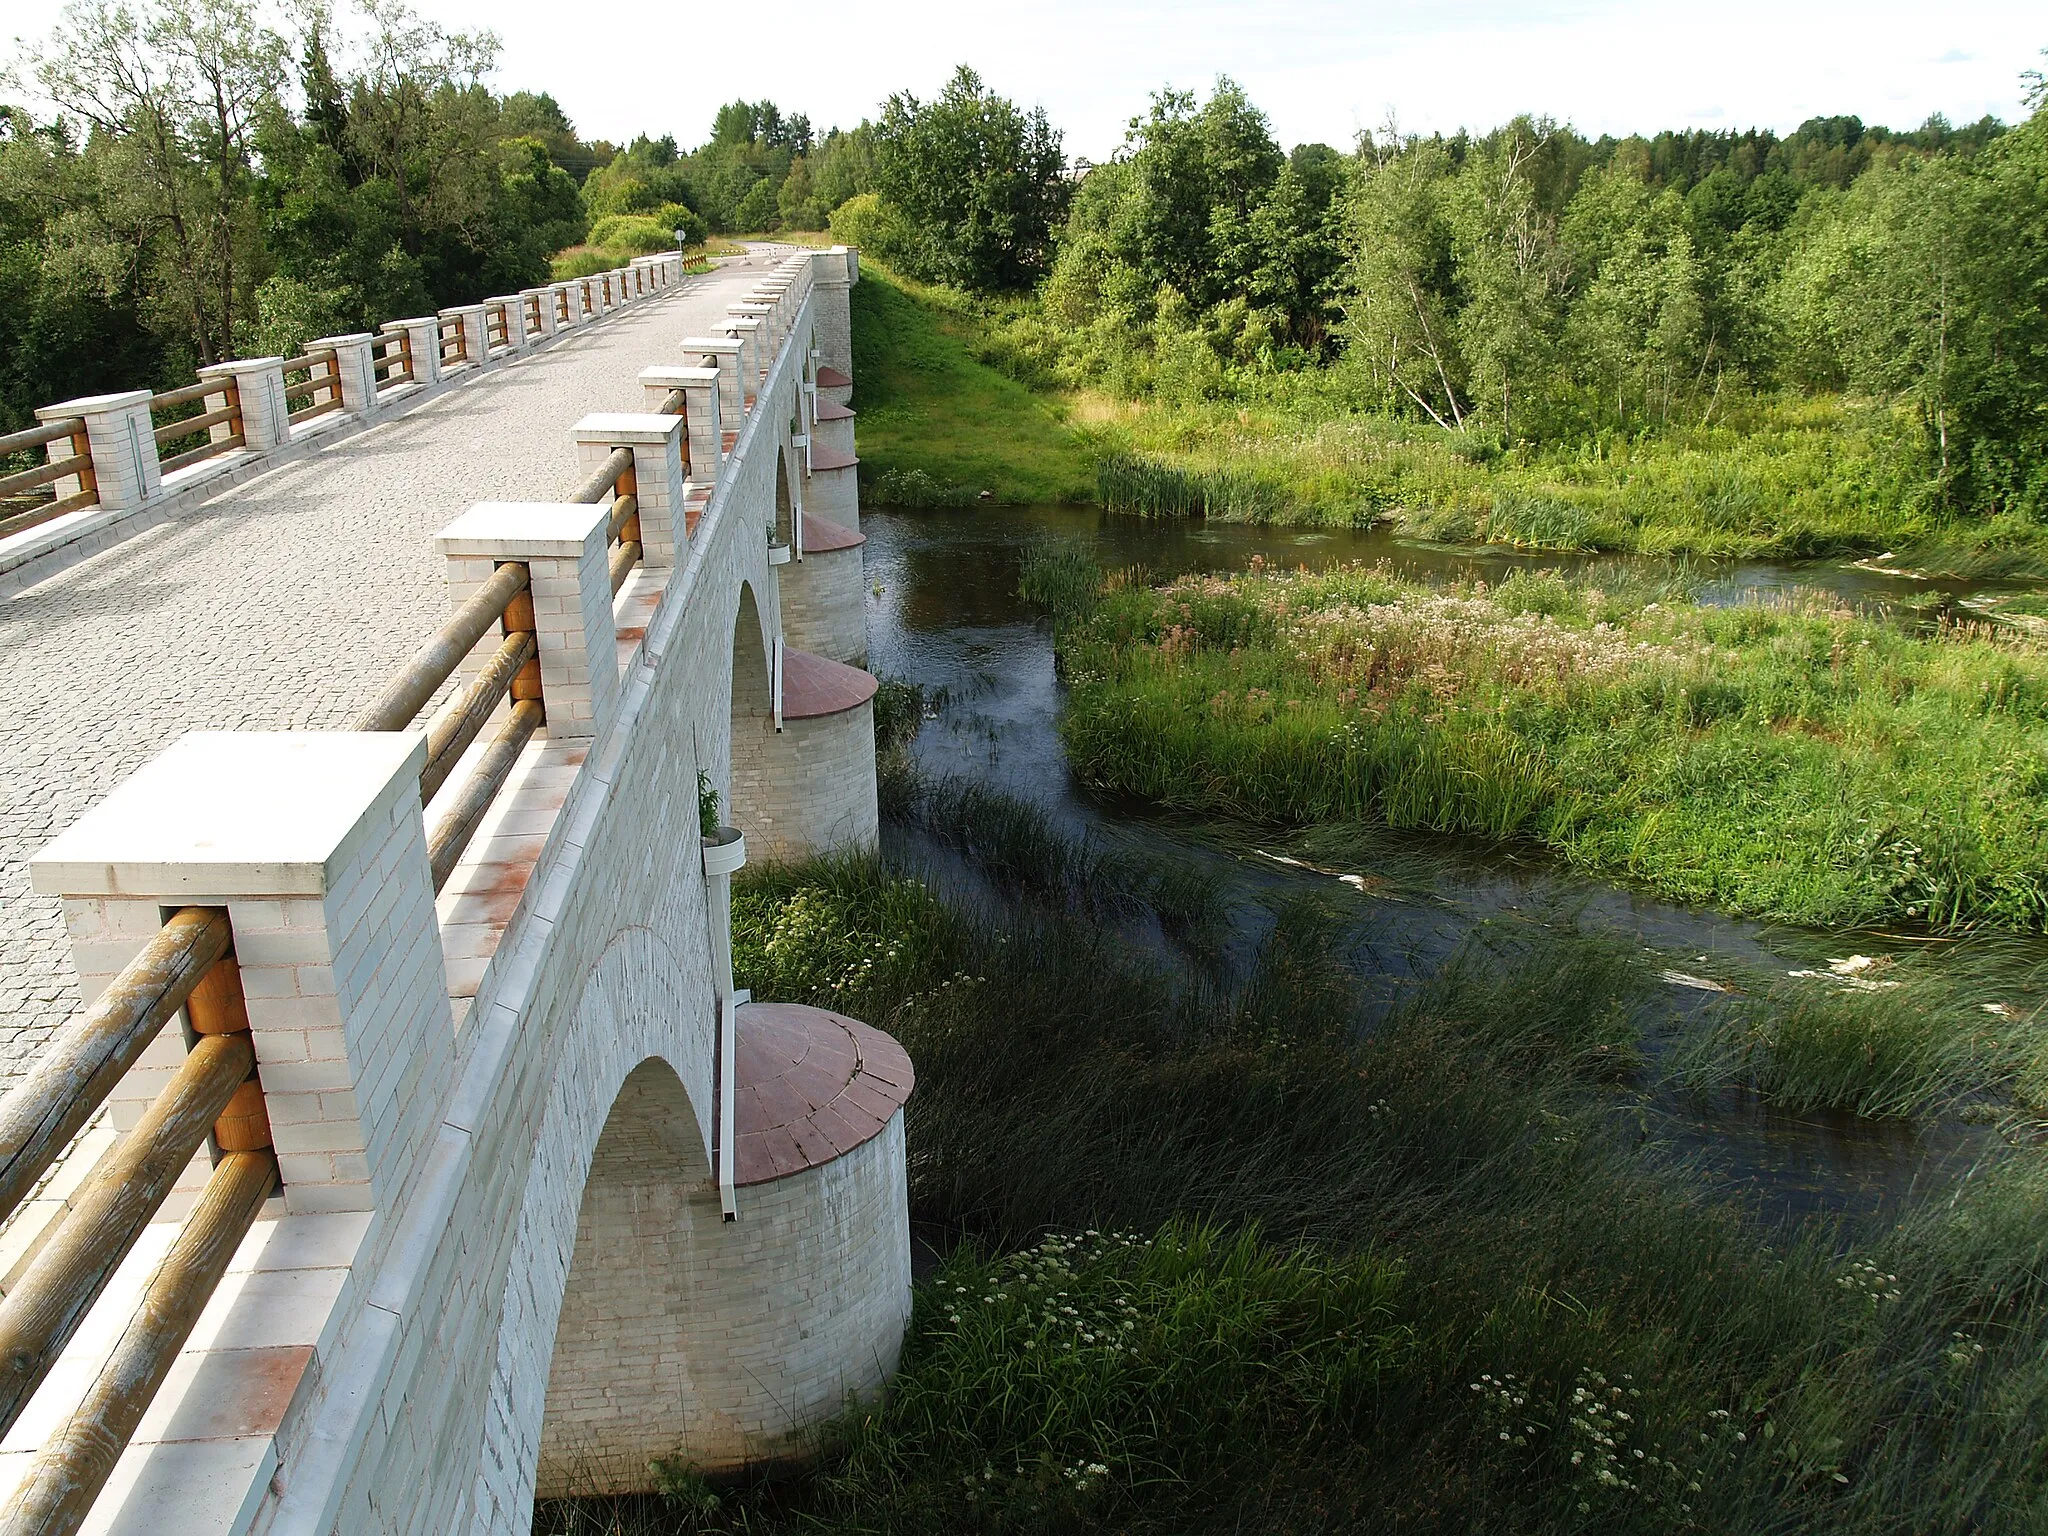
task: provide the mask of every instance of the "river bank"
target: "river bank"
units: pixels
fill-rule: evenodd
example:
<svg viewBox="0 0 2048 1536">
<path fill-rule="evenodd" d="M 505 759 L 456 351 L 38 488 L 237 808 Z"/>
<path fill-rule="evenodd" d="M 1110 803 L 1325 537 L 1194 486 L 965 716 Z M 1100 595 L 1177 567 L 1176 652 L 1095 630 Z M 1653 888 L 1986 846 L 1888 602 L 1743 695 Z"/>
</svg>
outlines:
<svg viewBox="0 0 2048 1536">
<path fill-rule="evenodd" d="M 1911 414 L 1885 403 L 1832 394 L 1728 398 L 1706 421 L 1537 449 L 1368 413 L 1344 368 L 1216 378 L 1210 390 L 1124 397 L 1062 388 L 1026 338 L 1046 329 L 1031 300 L 986 301 L 901 278 L 871 263 L 854 295 L 856 370 L 862 384 L 863 499 L 874 506 L 935 507 L 979 501 L 1093 503 L 1127 514 L 1335 528 L 1387 523 L 1407 538 L 1543 550 L 1734 558 L 1889 557 L 1894 568 L 1936 577 L 2034 579 L 2048 574 L 2048 541 L 2027 518 L 1972 519 L 1942 514 Z"/>
</svg>

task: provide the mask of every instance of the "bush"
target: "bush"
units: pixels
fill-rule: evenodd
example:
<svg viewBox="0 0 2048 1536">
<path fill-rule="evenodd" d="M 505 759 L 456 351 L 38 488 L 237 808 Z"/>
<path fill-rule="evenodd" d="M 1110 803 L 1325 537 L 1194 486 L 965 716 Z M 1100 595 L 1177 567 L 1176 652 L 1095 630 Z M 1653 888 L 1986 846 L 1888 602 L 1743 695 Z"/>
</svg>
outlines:
<svg viewBox="0 0 2048 1536">
<path fill-rule="evenodd" d="M 893 205 L 884 202 L 878 193 L 868 192 L 853 197 L 832 212 L 827 222 L 835 242 L 857 247 L 886 261 L 899 259 L 914 246 L 914 233 L 905 215 Z"/>
</svg>

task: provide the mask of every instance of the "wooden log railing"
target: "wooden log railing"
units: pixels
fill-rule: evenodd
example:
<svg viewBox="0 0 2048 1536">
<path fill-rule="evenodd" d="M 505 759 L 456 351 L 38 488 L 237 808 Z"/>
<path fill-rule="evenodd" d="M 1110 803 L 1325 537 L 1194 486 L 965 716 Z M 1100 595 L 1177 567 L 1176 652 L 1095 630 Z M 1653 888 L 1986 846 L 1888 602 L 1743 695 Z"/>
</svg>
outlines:
<svg viewBox="0 0 2048 1536">
<path fill-rule="evenodd" d="M 150 1283 L 143 1306 L 77 1410 L 42 1450 L 0 1519 L 6 1535 L 76 1531 L 278 1178 L 227 914 L 220 908 L 189 907 L 178 911 L 0 1104 L 0 1216 L 12 1212 L 181 1007 L 198 1041 L 134 1127 L 100 1163 L 12 1290 L 0 1302 L 0 1433 L 12 1426 L 183 1171 L 210 1136 L 222 1154 L 199 1201 Z"/>
<path fill-rule="evenodd" d="M 373 345 L 373 369 L 381 387 L 388 388 L 416 379 L 409 331 L 400 330 L 388 333 L 380 338 L 381 352 Z"/>
<path fill-rule="evenodd" d="M 50 454 L 49 444 L 65 443 L 71 451 L 66 455 L 60 448 L 43 463 L 0 476 L 0 537 L 30 529 L 64 514 L 98 504 L 98 492 L 83 418 L 67 418 L 0 436 L 0 461 L 13 454 L 41 449 Z M 34 497 L 36 492 L 68 477 L 77 477 L 81 489 L 65 497 L 52 494 L 49 500 L 34 499 L 23 509 L 8 511 L 6 501 L 17 498 Z"/>
<path fill-rule="evenodd" d="M 285 394 L 289 423 L 294 425 L 343 408 L 338 358 L 333 349 L 319 349 L 285 361 L 283 370 L 288 376 L 303 371 L 307 376 L 303 381 L 286 383 Z M 301 398 L 309 403 L 297 410 L 290 410 L 291 403 Z"/>
<path fill-rule="evenodd" d="M 612 496 L 608 541 L 613 547 L 609 559 L 610 588 L 616 597 L 644 555 L 640 526 L 637 481 L 631 448 L 615 448 L 602 465 L 568 498 L 574 503 L 599 505 Z"/>
<path fill-rule="evenodd" d="M 204 408 L 196 415 L 177 417 L 154 429 L 153 436 L 160 458 L 160 471 L 165 474 L 245 446 L 239 382 L 231 375 L 215 380 L 204 381 L 151 395 L 151 414 L 170 413 L 196 403 Z M 174 445 L 204 431 L 210 439 L 191 448 L 176 451 Z M 206 409 L 206 403 L 217 396 L 222 404 Z M 217 437 L 210 435 L 216 425 L 227 429 Z"/>
</svg>

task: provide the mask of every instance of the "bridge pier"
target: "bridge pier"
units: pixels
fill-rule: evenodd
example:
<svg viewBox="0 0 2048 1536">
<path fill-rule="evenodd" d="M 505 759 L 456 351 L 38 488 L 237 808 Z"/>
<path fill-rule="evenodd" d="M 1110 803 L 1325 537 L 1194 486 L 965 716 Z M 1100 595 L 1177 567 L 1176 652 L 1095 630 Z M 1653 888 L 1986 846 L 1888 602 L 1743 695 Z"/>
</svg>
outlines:
<svg viewBox="0 0 2048 1536">
<path fill-rule="evenodd" d="M 881 1385 L 893 1371 L 908 1315 L 910 1260 L 902 1105 L 913 1084 L 909 1059 L 891 1038 L 854 1020 L 813 1008 L 755 1004 L 738 1010 L 739 1183 L 744 1218 L 727 1223 L 680 1081 L 663 1063 L 648 1061 L 629 1076 L 604 1125 L 578 1214 L 575 1245 L 549 1372 L 536 1492 L 542 1497 L 646 1490 L 653 1461 L 670 1459 L 711 1474 L 803 1454 L 803 1430 Z"/>
</svg>

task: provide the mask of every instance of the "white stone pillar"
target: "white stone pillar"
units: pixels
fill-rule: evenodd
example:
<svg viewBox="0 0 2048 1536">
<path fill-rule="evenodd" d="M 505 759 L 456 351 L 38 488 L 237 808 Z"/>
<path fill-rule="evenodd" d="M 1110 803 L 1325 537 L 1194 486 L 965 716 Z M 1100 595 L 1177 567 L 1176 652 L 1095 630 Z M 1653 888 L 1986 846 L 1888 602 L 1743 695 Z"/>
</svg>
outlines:
<svg viewBox="0 0 2048 1536">
<path fill-rule="evenodd" d="M 729 316 L 723 327 L 727 334 L 741 341 L 742 347 L 739 356 L 739 373 L 744 403 L 749 407 L 761 384 L 768 354 L 765 346 L 766 340 L 759 318 L 754 316 Z"/>
<path fill-rule="evenodd" d="M 558 309 L 558 298 L 554 289 L 549 287 L 523 289 L 520 294 L 524 324 L 533 327 L 528 342 L 535 343 L 554 334 Z"/>
<path fill-rule="evenodd" d="M 309 350 L 328 349 L 333 351 L 344 410 L 365 417 L 375 414 L 377 387 L 375 368 L 374 337 L 368 333 L 350 333 L 313 340 L 308 345 Z"/>
<path fill-rule="evenodd" d="M 511 356 L 527 351 L 528 344 L 525 299 L 519 295 L 507 295 L 490 298 L 485 301 L 487 309 L 496 309 L 500 316 L 505 340 L 503 344 Z"/>
<path fill-rule="evenodd" d="M 722 420 L 734 431 L 744 422 L 740 372 L 743 343 L 733 336 L 705 337 L 686 337 L 680 346 L 687 357 L 700 360 L 698 366 L 714 366 L 718 370 Z"/>
<path fill-rule="evenodd" d="M 650 566 L 674 566 L 679 546 L 687 542 L 684 508 L 684 436 L 686 425 L 684 417 L 649 413 L 596 413 L 582 418 L 573 429 L 580 466 L 594 471 L 620 446 L 632 448 L 644 563 Z"/>
<path fill-rule="evenodd" d="M 82 417 L 100 506 L 110 510 L 130 510 L 161 494 L 162 485 L 150 411 L 151 392 L 143 389 L 74 399 L 35 410 L 38 420 L 44 423 Z M 66 438 L 46 445 L 50 462 L 76 456 L 74 440 Z M 83 488 L 76 476 L 65 476 L 52 487 L 58 499 L 78 493 Z"/>
<path fill-rule="evenodd" d="M 440 355 L 440 321 L 434 315 L 389 321 L 380 328 L 384 334 L 403 332 L 407 337 L 413 380 L 420 385 L 432 385 L 441 378 Z"/>
<path fill-rule="evenodd" d="M 194 733 L 159 754 L 30 862 L 36 890 L 65 898 L 85 994 L 91 997 L 148 938 L 164 911 L 189 904 L 227 908 L 288 1212 L 387 1211 L 434 1144 L 454 1074 L 454 1035 L 419 794 L 426 745 L 422 733 Z M 152 1094 L 186 1053 L 182 1030 L 173 1019 L 122 1087 Z"/>
<path fill-rule="evenodd" d="M 465 362 L 480 369 L 489 365 L 488 334 L 485 322 L 485 307 L 480 304 L 447 307 L 438 312 L 444 324 L 444 337 L 451 334 L 459 338 L 460 358 L 447 362 L 446 367 L 451 369 Z"/>
<path fill-rule="evenodd" d="M 197 369 L 201 380 L 234 380 L 238 397 L 244 448 L 251 453 L 266 452 L 290 440 L 289 413 L 284 391 L 283 358 L 272 357 L 222 362 Z"/>
<path fill-rule="evenodd" d="M 685 455 L 688 479 L 695 484 L 714 485 L 724 458 L 720 406 L 720 370 L 716 367 L 684 367 L 663 365 L 643 369 L 639 375 L 649 410 L 658 412 L 671 394 L 680 388 L 685 396 Z"/>
<path fill-rule="evenodd" d="M 588 737 L 600 734 L 616 710 L 619 692 L 616 641 L 608 563 L 609 506 L 572 503 L 481 503 L 437 533 L 435 542 L 447 558 L 450 607 L 459 609 L 505 562 L 528 565 L 541 673 L 542 704 L 550 737 Z"/>
<path fill-rule="evenodd" d="M 545 292 L 545 304 L 552 316 L 550 327 L 551 332 L 574 328 L 580 321 L 580 292 L 577 284 L 570 282 L 549 284 Z"/>
</svg>

